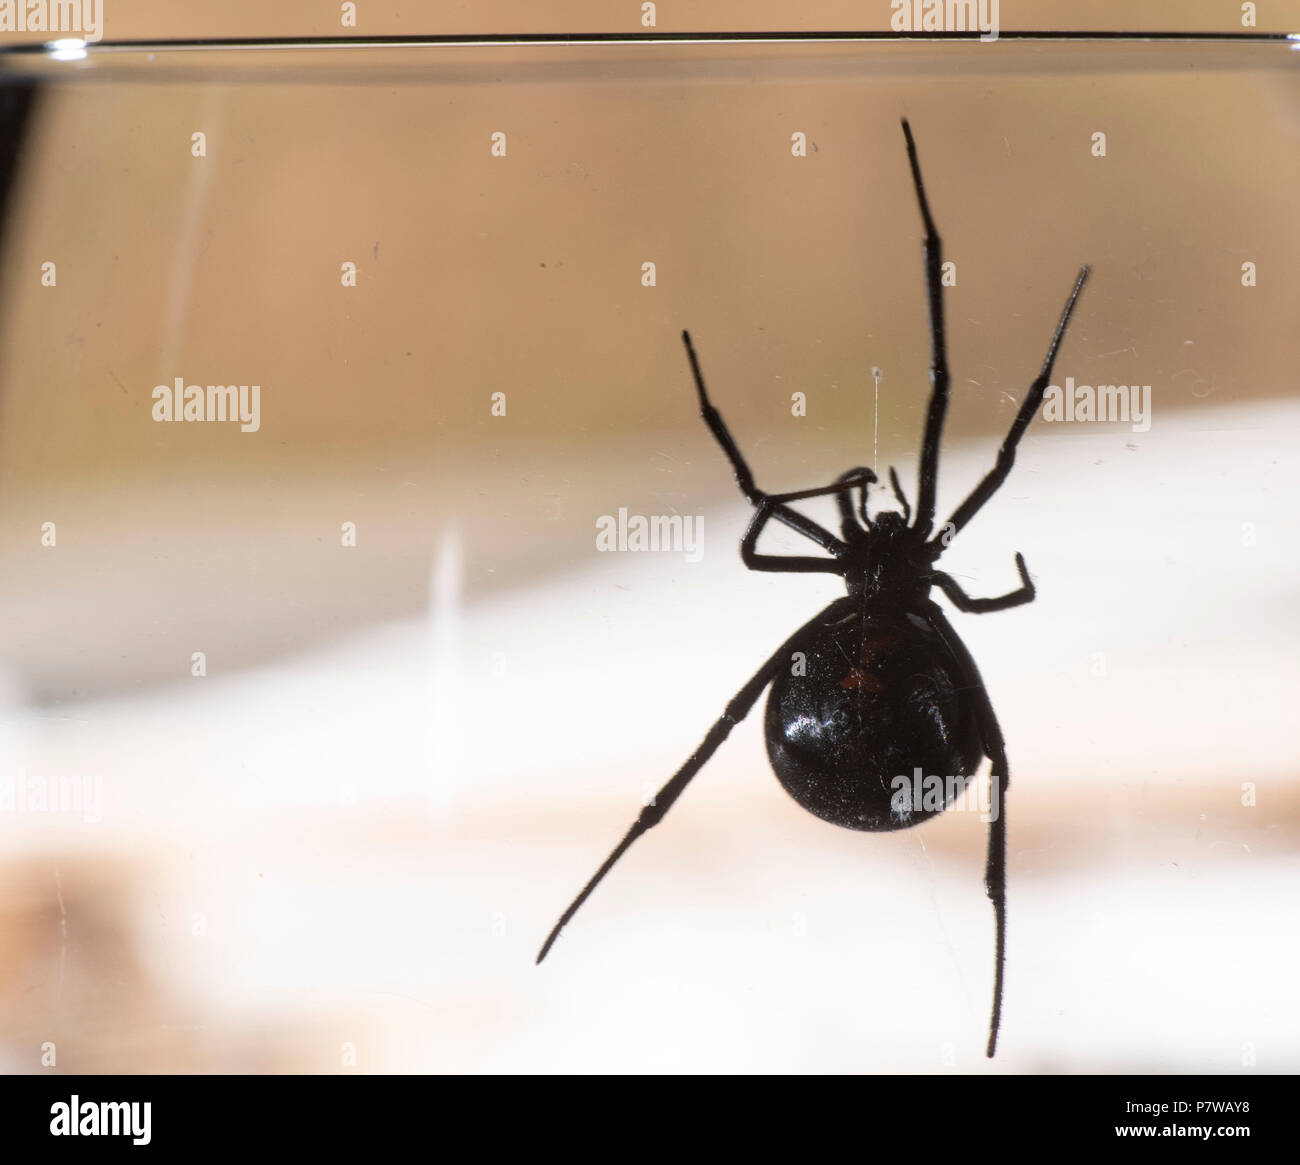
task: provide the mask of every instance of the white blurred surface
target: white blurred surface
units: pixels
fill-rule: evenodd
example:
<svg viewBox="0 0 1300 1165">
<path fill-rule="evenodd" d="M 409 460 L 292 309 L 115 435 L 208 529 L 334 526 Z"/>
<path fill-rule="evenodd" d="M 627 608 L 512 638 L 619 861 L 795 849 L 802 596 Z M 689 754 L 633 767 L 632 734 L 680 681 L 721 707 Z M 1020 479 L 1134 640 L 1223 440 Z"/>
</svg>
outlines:
<svg viewBox="0 0 1300 1165">
<path fill-rule="evenodd" d="M 5 716 L 7 769 L 103 776 L 104 820 L 88 824 L 69 814 L 0 814 L 4 850 L 35 896 L 66 853 L 90 868 L 73 897 L 93 895 L 96 862 L 123 872 L 124 928 L 140 960 L 144 1027 L 190 1030 L 200 1042 L 245 1041 L 249 1031 L 297 1031 L 278 1066 L 337 1072 L 340 1045 L 355 1042 L 362 1070 L 493 1071 L 1238 1070 L 1250 1044 L 1263 1071 L 1300 1068 L 1300 1018 L 1291 1003 L 1299 937 L 1295 696 L 1297 550 L 1291 535 L 1300 468 L 1280 458 L 1241 478 L 1260 429 L 1293 448 L 1300 408 L 1264 405 L 1157 417 L 1159 443 L 1115 435 L 1026 440 L 1012 481 L 943 559 L 973 595 L 1014 587 L 1013 551 L 1023 550 L 1040 589 L 1037 603 L 1009 614 L 953 617 L 984 672 L 1010 745 L 1010 954 L 1001 1053 L 990 1069 L 982 1059 L 992 962 L 992 917 L 982 889 L 984 827 L 968 813 L 895 835 L 860 835 L 818 822 L 785 798 L 767 766 L 756 708 L 656 830 L 638 843 L 579 914 L 540 969 L 532 958 L 555 917 L 778 639 L 835 595 L 836 581 L 745 573 L 735 549 L 746 515 L 740 501 L 706 514 L 703 562 L 668 554 L 596 554 L 586 568 L 464 604 L 453 569 L 472 530 L 444 532 L 428 618 L 395 622 L 295 659 L 120 697 L 36 708 L 11 695 Z M 990 451 L 957 447 L 943 464 L 950 492 L 976 479 Z M 43 1019 L 31 1012 L 10 1041 L 6 1060 L 20 1068 Z M 87 951 L 75 907 L 63 922 L 61 966 Z M 1241 807 L 1242 781 L 1256 783 L 1258 807 Z M 1240 544 L 1245 519 L 1258 524 L 1257 546 Z M 1094 652 L 1106 653 L 1105 677 L 1092 674 Z"/>
</svg>

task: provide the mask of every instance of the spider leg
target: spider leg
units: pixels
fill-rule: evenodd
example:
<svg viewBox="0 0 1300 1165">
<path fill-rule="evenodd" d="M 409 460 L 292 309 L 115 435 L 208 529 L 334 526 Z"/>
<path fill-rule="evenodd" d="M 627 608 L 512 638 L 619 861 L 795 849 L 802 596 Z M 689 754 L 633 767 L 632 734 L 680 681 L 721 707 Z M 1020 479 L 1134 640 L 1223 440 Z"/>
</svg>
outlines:
<svg viewBox="0 0 1300 1165">
<path fill-rule="evenodd" d="M 752 472 L 729 431 L 721 415 L 711 402 L 688 330 L 682 332 L 682 338 L 686 348 L 699 398 L 701 416 L 731 463 L 736 481 L 742 493 L 750 504 L 757 507 L 767 495 L 756 486 Z M 824 549 L 833 553 L 844 548 L 844 544 L 819 524 L 782 505 L 773 508 L 773 516 L 784 524 L 809 538 Z"/>
<path fill-rule="evenodd" d="M 787 502 L 834 494 L 840 502 L 842 514 L 847 510 L 851 522 L 852 516 L 848 495 L 853 488 L 860 485 L 865 489 L 868 483 L 876 480 L 875 474 L 869 469 L 862 467 L 844 474 L 829 486 L 813 488 L 781 494 L 764 496 L 757 509 L 741 542 L 741 556 L 746 568 L 757 571 L 800 573 L 843 573 L 837 558 L 825 558 L 810 556 L 786 556 L 757 554 L 756 544 L 761 532 L 773 515 L 776 507 Z"/>
<path fill-rule="evenodd" d="M 995 1054 L 1002 1008 L 1006 939 L 1006 794 L 1009 783 L 1009 770 L 1003 737 L 987 691 L 973 658 L 937 604 L 928 601 L 923 608 L 924 613 L 957 662 L 962 680 L 974 694 L 976 712 L 984 750 L 992 765 L 990 780 L 996 790 L 990 809 L 990 827 L 984 886 L 993 907 L 995 922 L 995 967 L 992 1006 L 986 1055 L 990 1058 Z"/>
<path fill-rule="evenodd" d="M 770 657 L 728 704 L 721 718 L 714 723 L 698 748 L 642 811 L 625 836 L 562 915 L 549 934 L 537 957 L 537 964 L 544 959 L 562 930 L 617 861 L 640 836 L 659 823 L 689 783 L 724 741 L 732 730 L 751 710 L 763 691 L 806 640 L 820 631 L 823 625 L 842 616 L 852 609 L 852 601 L 846 597 L 835 601 L 797 631 Z"/>
<path fill-rule="evenodd" d="M 923 438 L 919 476 L 919 492 L 915 527 L 927 537 L 933 526 L 936 500 L 939 445 L 950 393 L 942 296 L 942 244 L 931 214 L 923 183 L 916 149 L 908 121 L 903 119 L 902 124 L 914 186 L 925 230 L 923 252 L 931 337 L 931 394 Z"/>
<path fill-rule="evenodd" d="M 862 490 L 859 502 L 858 511 L 860 522 L 855 517 L 849 492 L 839 493 L 835 495 L 841 519 L 841 525 L 845 538 L 852 538 L 855 532 L 865 528 L 869 530 L 872 524 L 867 514 L 867 485 L 877 480 L 874 472 L 867 468 L 859 466 L 846 471 L 836 479 L 836 484 L 853 479 L 861 479 Z"/>
<path fill-rule="evenodd" d="M 934 571 L 934 581 L 959 610 L 970 613 L 986 613 L 1004 610 L 1031 602 L 1035 596 L 1035 587 L 1029 575 L 1022 555 L 1017 552 L 1015 558 L 1023 585 L 1016 590 L 993 598 L 973 598 L 967 595 L 954 578 L 942 571 Z"/>
<path fill-rule="evenodd" d="M 892 490 L 903 508 L 904 523 L 910 523 L 912 513 L 909 501 L 903 491 L 895 469 L 891 466 L 889 472 Z"/>
<path fill-rule="evenodd" d="M 1032 384 L 1000 449 L 994 467 L 950 517 L 941 537 L 944 545 L 973 518 L 976 513 L 993 495 L 1007 477 L 1015 461 L 1016 446 L 1039 408 L 1050 379 L 1055 359 L 1072 315 L 1078 297 L 1089 273 L 1089 267 L 1085 265 L 1080 270 L 1054 332 L 1042 369 Z M 930 544 L 937 549 L 940 538 Z"/>
</svg>

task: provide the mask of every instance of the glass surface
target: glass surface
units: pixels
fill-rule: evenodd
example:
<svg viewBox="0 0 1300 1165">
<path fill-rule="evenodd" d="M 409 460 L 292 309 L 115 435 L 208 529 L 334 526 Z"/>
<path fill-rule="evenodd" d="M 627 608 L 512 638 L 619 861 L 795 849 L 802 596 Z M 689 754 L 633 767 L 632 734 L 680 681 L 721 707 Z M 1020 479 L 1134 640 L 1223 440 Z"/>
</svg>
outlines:
<svg viewBox="0 0 1300 1165">
<path fill-rule="evenodd" d="M 45 1040 L 65 1071 L 1291 1071 L 1300 1070 L 1297 725 L 1296 385 L 1298 58 L 1287 44 L 1009 43 L 510 46 L 95 53 L 80 62 L 8 57 L 9 76 L 43 80 L 8 202 L 0 309 L 0 740 L 9 801 L 0 818 L 0 1056 L 9 1071 L 34 1071 Z M 954 390 L 939 479 L 942 518 L 986 471 L 1038 367 L 1078 267 L 1093 269 L 1055 368 L 1056 386 L 1136 385 L 1142 421 L 1035 420 L 1006 487 L 947 551 L 942 564 L 975 596 L 1013 590 L 1020 550 L 1039 588 L 1032 606 L 952 619 L 980 665 L 1005 731 L 1012 768 L 1006 1004 L 999 1058 L 984 1061 L 994 928 L 982 884 L 986 826 L 969 811 L 888 835 L 839 830 L 801 811 L 771 775 L 759 704 L 658 827 L 609 876 L 539 969 L 533 956 L 558 914 L 763 659 L 842 588 L 832 577 L 747 573 L 737 551 L 750 514 L 699 415 L 679 332 L 691 329 L 716 404 L 769 492 L 823 485 L 852 465 L 896 466 L 913 502 L 929 357 L 918 214 L 898 125 L 909 117 L 956 284 L 944 290 Z M 258 385 L 255 432 L 234 421 L 156 421 L 154 391 L 181 385 Z M 597 528 L 620 515 L 687 518 L 698 542 L 661 552 L 601 551 Z M 773 527 L 765 551 L 816 553 Z"/>
</svg>

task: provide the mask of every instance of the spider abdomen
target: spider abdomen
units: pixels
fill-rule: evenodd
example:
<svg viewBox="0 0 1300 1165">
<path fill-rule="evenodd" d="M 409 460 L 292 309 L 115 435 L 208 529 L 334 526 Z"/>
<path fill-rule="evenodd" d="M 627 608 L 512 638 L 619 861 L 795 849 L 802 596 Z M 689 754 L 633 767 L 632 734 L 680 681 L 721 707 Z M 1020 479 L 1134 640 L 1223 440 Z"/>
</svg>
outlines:
<svg viewBox="0 0 1300 1165">
<path fill-rule="evenodd" d="M 767 706 L 765 730 L 769 758 L 779 781 L 795 801 L 818 817 L 846 828 L 875 831 L 903 829 L 940 813 L 978 767 L 982 753 L 974 705 L 969 691 L 960 684 L 958 664 L 939 637 L 921 617 L 891 613 L 887 618 L 855 617 L 824 629 L 773 683 Z M 935 801 L 936 776 L 944 793 Z"/>
</svg>

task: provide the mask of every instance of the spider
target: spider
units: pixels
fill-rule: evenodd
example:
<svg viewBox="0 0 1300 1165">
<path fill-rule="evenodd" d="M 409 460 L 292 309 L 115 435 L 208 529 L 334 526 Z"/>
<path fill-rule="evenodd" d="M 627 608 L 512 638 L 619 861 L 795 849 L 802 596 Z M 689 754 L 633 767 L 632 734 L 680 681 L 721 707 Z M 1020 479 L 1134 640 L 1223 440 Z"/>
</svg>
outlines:
<svg viewBox="0 0 1300 1165">
<path fill-rule="evenodd" d="M 777 494 L 762 492 L 722 417 L 711 402 L 689 332 L 682 333 L 703 419 L 732 466 L 736 482 L 755 512 L 740 545 L 742 562 L 753 571 L 839 574 L 848 591 L 790 636 L 737 693 L 696 750 L 649 804 L 555 925 L 536 958 L 540 964 L 567 923 L 632 843 L 660 822 L 687 786 L 770 685 L 765 722 L 767 753 L 778 780 L 797 803 L 821 819 L 855 830 L 894 830 L 918 824 L 946 809 L 986 756 L 990 763 L 990 832 L 984 882 L 995 920 L 994 986 L 986 1056 L 996 1052 L 1002 1005 L 1006 922 L 1006 793 L 1010 777 L 1004 741 L 991 701 L 973 658 L 929 593 L 936 586 L 964 613 L 1000 611 L 1033 601 L 1036 592 L 1021 553 L 1014 555 L 1021 586 L 996 598 L 973 598 L 935 564 L 945 548 L 999 489 L 1013 466 L 1017 446 L 1042 402 L 1058 350 L 1090 268 L 1081 267 L 1054 331 L 1042 368 L 1029 388 L 991 469 L 936 534 L 935 517 L 940 438 L 950 394 L 941 285 L 942 250 L 926 195 L 911 129 L 906 119 L 901 122 L 924 232 L 923 252 L 931 342 L 931 391 L 921 450 L 915 515 L 891 467 L 890 486 L 902 509 L 868 515 L 867 494 L 877 475 L 866 467 L 851 468 L 827 486 Z M 818 545 L 829 557 L 760 554 L 756 548 L 759 535 L 773 517 Z M 941 804 L 899 796 L 895 776 L 917 772 L 950 775 Z M 829 495 L 837 502 L 841 528 L 839 537 L 789 506 L 791 502 Z"/>
</svg>

